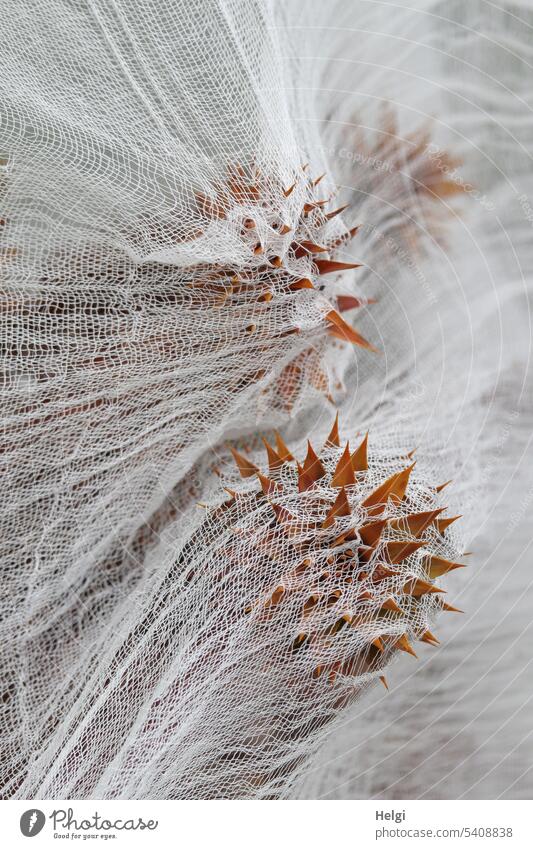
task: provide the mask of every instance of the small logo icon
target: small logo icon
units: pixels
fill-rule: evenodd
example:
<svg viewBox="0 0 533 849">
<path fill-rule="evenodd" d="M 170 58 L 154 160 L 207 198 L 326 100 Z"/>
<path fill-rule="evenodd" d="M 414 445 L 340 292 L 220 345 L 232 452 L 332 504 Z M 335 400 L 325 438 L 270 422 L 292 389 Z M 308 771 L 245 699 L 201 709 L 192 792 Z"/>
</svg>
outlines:
<svg viewBox="0 0 533 849">
<path fill-rule="evenodd" d="M 45 815 L 40 809 L 29 809 L 23 813 L 20 819 L 20 828 L 23 835 L 27 837 L 33 837 L 40 833 L 45 823 L 46 819 Z"/>
</svg>

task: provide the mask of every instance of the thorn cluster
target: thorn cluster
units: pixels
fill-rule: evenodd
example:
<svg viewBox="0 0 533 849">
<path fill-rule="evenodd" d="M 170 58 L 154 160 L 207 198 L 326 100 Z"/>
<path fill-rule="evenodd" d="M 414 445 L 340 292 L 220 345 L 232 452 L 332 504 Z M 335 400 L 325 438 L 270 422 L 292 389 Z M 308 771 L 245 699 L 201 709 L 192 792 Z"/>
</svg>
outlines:
<svg viewBox="0 0 533 849">
<path fill-rule="evenodd" d="M 359 263 L 342 262 L 335 258 L 337 250 L 345 246 L 357 233 L 357 226 L 334 238 L 328 235 L 330 222 L 346 210 L 347 206 L 327 211 L 333 196 L 321 197 L 318 187 L 325 175 L 312 179 L 306 173 L 308 165 L 304 165 L 301 173 L 287 189 L 266 179 L 255 165 L 245 170 L 241 165 L 230 168 L 226 182 L 216 186 L 212 198 L 198 192 L 195 197 L 198 210 L 208 221 L 228 218 L 238 205 L 246 211 L 241 223 L 241 236 L 248 250 L 249 260 L 238 267 L 227 266 L 205 267 L 203 276 L 197 277 L 192 285 L 215 288 L 223 301 L 238 296 L 253 300 L 262 305 L 271 301 L 280 293 L 295 293 L 305 290 L 324 290 L 321 277 L 360 267 Z M 342 312 L 363 306 L 373 302 L 348 295 L 340 295 L 325 314 L 326 332 L 333 337 L 372 350 L 376 349 L 342 318 Z M 284 205 L 282 201 L 292 195 L 297 186 L 303 189 L 296 213 L 292 212 L 290 222 L 282 220 L 280 210 Z M 248 334 L 257 331 L 256 323 L 247 326 Z"/>
</svg>

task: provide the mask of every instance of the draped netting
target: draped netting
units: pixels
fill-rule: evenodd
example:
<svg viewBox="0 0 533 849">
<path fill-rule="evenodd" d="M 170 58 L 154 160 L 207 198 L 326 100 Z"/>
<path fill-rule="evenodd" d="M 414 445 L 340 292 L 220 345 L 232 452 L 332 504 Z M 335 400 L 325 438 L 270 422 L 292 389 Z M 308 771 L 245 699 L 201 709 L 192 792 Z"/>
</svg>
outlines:
<svg viewBox="0 0 533 849">
<path fill-rule="evenodd" d="M 338 405 L 345 431 L 353 438 L 368 427 L 377 462 L 362 483 L 369 488 L 418 448 L 412 510 L 432 507 L 435 484 L 457 478 L 447 504 L 469 514 L 462 538 L 477 528 L 483 499 L 476 441 L 490 451 L 491 434 L 481 426 L 502 346 L 482 345 L 486 320 L 497 324 L 493 301 L 491 223 L 467 223 L 481 213 L 454 170 L 472 152 L 450 132 L 447 98 L 414 81 L 428 60 L 407 38 L 418 17 L 401 6 L 373 33 L 372 4 L 229 2 L 27 2 L 3 4 L 1 173 L 3 434 L 2 575 L 2 783 L 5 796 L 121 797 L 291 796 L 342 710 L 376 678 L 373 669 L 311 682 L 308 666 L 284 650 L 294 624 L 286 610 L 266 634 L 241 617 L 241 606 L 256 591 L 255 553 L 243 543 L 236 561 L 224 560 L 225 524 L 196 507 L 197 500 L 221 504 L 229 441 L 249 440 L 258 463 L 256 434 L 277 426 L 300 459 L 307 436 L 323 438 Z M 400 20 L 406 48 L 392 60 L 382 41 Z M 438 544 L 440 556 L 454 558 L 463 547 L 460 529 Z M 361 11 L 369 15 L 354 68 L 348 27 L 365 29 Z M 410 623 L 417 636 L 438 612 L 436 601 Z M 360 651 L 363 638 L 352 628 L 341 663 Z M 447 73 L 435 61 L 428 66 L 438 81 Z M 295 565 L 285 550 L 282 573 Z"/>
<path fill-rule="evenodd" d="M 416 656 L 416 641 L 437 643 L 429 627 L 441 609 L 455 611 L 441 595 L 447 572 L 458 569 L 454 516 L 447 516 L 442 495 L 413 470 L 412 458 L 399 456 L 383 441 L 376 450 L 359 434 L 357 479 L 345 463 L 345 448 L 338 439 L 308 456 L 297 488 L 295 462 L 271 451 L 269 465 L 257 446 L 247 458 L 239 452 L 235 455 L 246 477 L 243 481 L 227 453 L 196 467 L 187 478 L 189 496 L 183 484 L 169 506 L 161 539 L 146 558 L 146 579 L 114 609 L 108 629 L 94 637 L 90 664 L 83 676 L 61 684 L 62 718 L 37 768 L 47 773 L 39 792 L 44 795 L 191 798 L 278 798 L 302 775 L 339 711 L 382 675 L 391 658 L 402 651 Z M 245 472 L 255 460 L 264 473 L 261 482 Z M 301 484 L 318 474 L 317 485 L 303 490 Z M 181 518 L 168 521 L 168 513 L 178 507 Z M 305 442 L 293 447 L 303 461 Z M 220 474 L 228 489 L 220 489 Z"/>
</svg>

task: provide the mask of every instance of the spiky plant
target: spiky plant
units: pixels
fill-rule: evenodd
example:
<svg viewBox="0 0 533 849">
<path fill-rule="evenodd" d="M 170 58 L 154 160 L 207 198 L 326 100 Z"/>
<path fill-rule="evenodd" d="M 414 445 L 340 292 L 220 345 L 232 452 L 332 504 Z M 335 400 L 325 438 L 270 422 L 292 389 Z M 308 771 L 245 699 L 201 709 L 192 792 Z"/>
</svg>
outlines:
<svg viewBox="0 0 533 849">
<path fill-rule="evenodd" d="M 386 685 L 383 669 L 398 650 L 416 656 L 412 643 L 417 640 L 433 645 L 439 642 L 429 628 L 438 611 L 458 610 L 441 599 L 443 591 L 434 581 L 464 565 L 449 557 L 454 548 L 445 531 L 458 517 L 445 517 L 439 498 L 443 485 L 428 489 L 414 480 L 415 461 L 399 466 L 398 461 L 368 455 L 368 433 L 353 452 L 348 443 L 341 447 L 337 419 L 321 452 L 317 453 L 309 441 L 306 457 L 298 462 L 277 433 L 275 448 L 265 441 L 268 467 L 263 469 L 235 449 L 231 449 L 241 477 L 251 485 L 246 490 L 229 488 L 230 499 L 216 513 L 230 516 L 237 542 L 225 547 L 229 559 L 242 558 L 246 549 L 254 572 L 257 591 L 247 599 L 244 612 L 254 619 L 261 632 L 286 630 L 287 652 L 310 678 L 334 682 L 338 676 L 356 678 L 361 684 L 378 675 Z"/>
<path fill-rule="evenodd" d="M 351 263 L 335 260 L 333 256 L 338 249 L 346 245 L 357 234 L 358 226 L 339 232 L 332 238 L 332 221 L 348 209 L 347 205 L 328 211 L 334 194 L 322 198 L 318 188 L 326 174 L 314 179 L 306 175 L 308 166 L 304 165 L 294 181 L 287 189 L 266 177 L 254 166 L 246 170 L 240 166 L 230 169 L 227 182 L 218 187 L 214 198 L 195 195 L 200 211 L 206 219 L 225 219 L 236 210 L 249 211 L 249 215 L 242 218 L 240 235 L 249 256 L 239 267 L 228 265 L 196 267 L 197 273 L 206 272 L 206 282 L 218 281 L 226 297 L 230 298 L 236 294 L 251 294 L 255 300 L 268 303 L 276 292 L 297 291 L 304 289 L 324 290 L 324 284 L 319 280 L 322 276 L 360 267 L 360 263 Z M 362 305 L 359 299 L 341 298 L 337 305 L 341 311 Z M 329 318 L 331 336 L 339 337 L 343 324 L 332 314 Z M 299 201 L 289 205 L 287 200 L 299 186 Z M 370 347 L 358 334 L 353 334 L 351 341 Z"/>
<path fill-rule="evenodd" d="M 341 342 L 347 342 L 371 350 L 376 350 L 341 314 L 373 303 L 372 299 L 361 298 L 349 293 L 335 294 L 334 287 L 325 285 L 324 278 L 360 267 L 360 263 L 345 262 L 336 258 L 339 250 L 345 248 L 358 231 L 357 225 L 347 230 L 340 217 L 348 206 L 331 209 L 334 192 L 322 197 L 324 174 L 315 179 L 307 175 L 308 165 L 304 165 L 288 188 L 263 174 L 253 165 L 246 168 L 239 166 L 230 169 L 226 181 L 215 187 L 212 197 L 196 194 L 196 202 L 207 228 L 216 220 L 233 219 L 238 212 L 241 216 L 241 236 L 245 259 L 239 264 L 214 264 L 195 267 L 192 286 L 217 297 L 222 305 L 240 309 L 246 305 L 249 322 L 245 328 L 248 335 L 255 338 L 259 355 L 272 345 L 268 308 L 276 309 L 280 299 L 305 291 L 315 294 L 323 316 L 323 324 L 313 330 L 313 346 L 303 349 L 282 369 L 271 397 L 274 404 L 288 411 L 307 383 L 329 396 L 329 381 L 316 343 L 325 334 Z M 306 333 L 305 322 L 283 330 L 283 336 Z M 203 235 L 203 230 L 194 234 L 197 239 Z"/>
<path fill-rule="evenodd" d="M 399 117 L 390 106 L 385 105 L 378 120 L 375 133 L 369 134 L 369 128 L 354 115 L 342 130 L 347 149 L 356 151 L 357 167 L 352 176 L 357 190 L 367 197 L 382 197 L 389 201 L 388 192 L 398 192 L 391 175 L 405 179 L 401 203 L 402 215 L 397 218 L 388 234 L 398 242 L 403 241 L 415 257 L 428 245 L 423 234 L 446 247 L 449 227 L 457 213 L 455 201 L 464 191 L 464 183 L 456 176 L 462 161 L 449 152 L 434 145 L 432 141 L 432 127 L 430 122 L 406 133 L 400 126 Z"/>
<path fill-rule="evenodd" d="M 432 622 L 439 611 L 457 609 L 443 601 L 439 578 L 460 566 L 455 535 L 441 500 L 442 487 L 429 486 L 411 458 L 376 445 L 370 452 L 368 436 L 357 437 L 352 446 L 341 445 L 337 419 L 321 450 L 296 448 L 276 434 L 274 444 L 265 441 L 266 459 L 257 443 L 203 458 L 191 479 L 191 498 L 175 504 L 180 519 L 168 523 L 146 564 L 154 578 L 124 614 L 123 645 L 102 662 L 106 670 L 124 667 L 123 658 L 135 646 L 136 662 L 116 691 L 120 700 L 126 688 L 128 711 L 136 718 L 141 701 L 164 676 L 166 688 L 147 704 L 141 729 L 120 763 L 144 762 L 153 746 L 166 744 L 163 769 L 174 770 L 177 762 L 185 765 L 171 777 L 177 798 L 242 797 L 278 798 L 286 794 L 343 709 L 383 675 L 392 658 L 415 653 L 415 641 L 436 645 Z M 168 743 L 168 728 L 180 729 L 180 734 Z M 105 708 L 113 713 L 116 704 L 111 698 Z M 203 509 L 192 508 L 198 497 Z"/>
</svg>

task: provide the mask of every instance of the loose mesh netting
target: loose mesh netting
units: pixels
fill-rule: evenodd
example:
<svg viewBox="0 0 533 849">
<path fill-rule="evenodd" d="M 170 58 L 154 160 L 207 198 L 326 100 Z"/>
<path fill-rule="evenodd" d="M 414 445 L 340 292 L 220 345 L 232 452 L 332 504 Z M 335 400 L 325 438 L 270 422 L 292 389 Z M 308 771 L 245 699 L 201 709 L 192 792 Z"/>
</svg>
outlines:
<svg viewBox="0 0 533 849">
<path fill-rule="evenodd" d="M 470 381 L 456 363 L 470 363 L 470 323 L 442 244 L 455 219 L 449 204 L 458 187 L 447 178 L 453 158 L 427 158 L 427 129 L 403 131 L 395 108 L 367 108 L 351 95 L 352 119 L 334 122 L 336 103 L 325 95 L 328 55 L 317 58 L 322 12 L 312 3 L 184 2 L 13 3 L 3 16 L 5 43 L 2 59 L 2 325 L 4 392 L 2 551 L 2 784 L 5 797 L 186 798 L 290 796 L 342 709 L 382 676 L 389 659 L 413 651 L 414 641 L 435 642 L 430 625 L 444 603 L 432 580 L 456 567 L 462 541 L 446 523 L 453 516 L 437 487 L 464 465 L 469 440 L 452 440 L 456 398 L 472 399 Z M 285 434 L 269 462 L 256 435 L 275 426 Z M 341 406 L 340 439 L 326 441 L 336 403 Z M 369 449 L 351 458 L 369 426 Z M 461 433 L 476 425 L 474 403 Z M 457 489 L 467 503 L 472 476 Z M 458 335 L 450 351 L 446 320 Z M 304 33 L 296 25 L 303 17 L 314 22 Z M 244 465 L 233 464 L 228 438 Z M 359 159 L 338 153 L 349 143 Z M 419 445 L 418 466 L 406 455 Z"/>
</svg>

